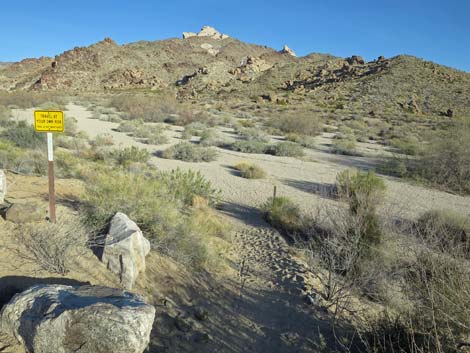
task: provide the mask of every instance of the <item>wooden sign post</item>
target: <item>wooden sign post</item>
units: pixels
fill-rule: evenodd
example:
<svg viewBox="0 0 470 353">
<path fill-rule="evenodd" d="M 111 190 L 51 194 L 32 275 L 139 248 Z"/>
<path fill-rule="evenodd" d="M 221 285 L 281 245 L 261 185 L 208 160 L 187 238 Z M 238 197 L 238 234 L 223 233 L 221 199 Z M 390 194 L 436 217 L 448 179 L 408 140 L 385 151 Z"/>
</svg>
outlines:
<svg viewBox="0 0 470 353">
<path fill-rule="evenodd" d="M 56 223 L 55 187 L 54 165 L 53 146 L 53 132 L 63 133 L 64 129 L 64 113 L 61 111 L 34 111 L 34 127 L 37 132 L 46 132 L 47 134 L 48 171 L 49 201 L 49 218 L 51 222 Z"/>
</svg>

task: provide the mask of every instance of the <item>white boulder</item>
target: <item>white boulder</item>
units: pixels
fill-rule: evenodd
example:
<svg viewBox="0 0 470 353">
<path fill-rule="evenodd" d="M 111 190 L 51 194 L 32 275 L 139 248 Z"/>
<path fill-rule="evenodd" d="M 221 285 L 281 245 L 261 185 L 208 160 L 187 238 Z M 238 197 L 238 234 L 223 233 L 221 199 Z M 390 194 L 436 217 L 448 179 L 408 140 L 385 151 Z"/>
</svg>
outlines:
<svg viewBox="0 0 470 353">
<path fill-rule="evenodd" d="M 150 250 L 150 243 L 143 235 L 139 227 L 123 213 L 118 212 L 111 220 L 109 232 L 105 238 L 103 251 L 101 261 L 106 265 L 107 269 L 119 276 L 120 282 L 124 289 L 131 290 L 139 273 L 145 271 L 145 258 Z"/>
</svg>

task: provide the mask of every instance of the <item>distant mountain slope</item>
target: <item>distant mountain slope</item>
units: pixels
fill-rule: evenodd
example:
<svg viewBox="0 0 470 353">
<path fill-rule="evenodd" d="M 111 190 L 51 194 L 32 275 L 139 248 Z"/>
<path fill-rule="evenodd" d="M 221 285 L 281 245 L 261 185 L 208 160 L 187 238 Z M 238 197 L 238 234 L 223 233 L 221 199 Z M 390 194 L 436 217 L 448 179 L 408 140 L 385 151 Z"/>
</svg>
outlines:
<svg viewBox="0 0 470 353">
<path fill-rule="evenodd" d="M 123 45 L 119 45 L 109 38 L 88 47 L 75 48 L 52 58 L 27 59 L 0 69 L 0 89 L 11 90 L 50 90 L 91 92 L 132 90 L 137 89 L 149 91 L 172 88 L 180 99 L 211 100 L 215 99 L 256 101 L 260 99 L 285 104 L 292 104 L 329 109 L 344 108 L 351 112 L 385 112 L 390 115 L 402 113 L 439 115 L 470 114 L 470 74 L 409 56 L 400 56 L 389 59 L 381 57 L 367 64 L 361 57 L 338 58 L 331 55 L 314 53 L 298 59 L 288 51 L 279 51 L 263 46 L 245 43 L 222 34 L 210 27 L 206 27 L 198 34 L 185 32 L 184 39 L 171 39 L 151 42 L 144 41 Z"/>
</svg>

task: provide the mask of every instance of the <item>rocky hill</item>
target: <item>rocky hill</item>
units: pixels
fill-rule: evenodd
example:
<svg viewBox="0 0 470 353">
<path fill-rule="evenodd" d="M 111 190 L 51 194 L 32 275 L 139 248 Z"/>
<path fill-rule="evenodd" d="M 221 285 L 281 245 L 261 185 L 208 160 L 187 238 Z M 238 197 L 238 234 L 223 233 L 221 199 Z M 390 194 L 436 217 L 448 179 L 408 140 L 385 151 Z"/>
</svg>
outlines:
<svg viewBox="0 0 470 353">
<path fill-rule="evenodd" d="M 399 56 L 389 59 L 380 57 L 371 62 L 366 62 L 359 56 L 339 58 L 324 54 L 311 54 L 300 58 L 287 46 L 278 51 L 264 46 L 245 43 L 221 33 L 211 27 L 205 27 L 198 33 L 184 32 L 182 38 L 150 42 L 144 41 L 123 45 L 119 45 L 109 38 L 88 47 L 78 47 L 51 58 L 27 59 L 0 69 L 0 90 L 51 90 L 88 92 L 173 89 L 179 98 L 202 101 L 222 99 L 226 101 L 237 100 L 266 101 L 282 104 L 294 103 L 302 106 L 331 109 L 345 109 L 349 112 L 372 113 L 376 112 L 441 115 L 468 114 L 470 105 L 470 74 L 409 56 Z"/>
</svg>

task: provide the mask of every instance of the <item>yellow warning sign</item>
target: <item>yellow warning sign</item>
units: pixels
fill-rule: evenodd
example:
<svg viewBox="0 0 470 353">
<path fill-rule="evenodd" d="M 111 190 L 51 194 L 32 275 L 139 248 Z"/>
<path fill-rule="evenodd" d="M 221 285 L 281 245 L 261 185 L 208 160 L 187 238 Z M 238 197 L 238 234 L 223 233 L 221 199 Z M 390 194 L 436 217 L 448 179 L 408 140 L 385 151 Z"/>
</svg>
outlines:
<svg viewBox="0 0 470 353">
<path fill-rule="evenodd" d="M 34 126 L 36 131 L 41 132 L 64 132 L 64 113 L 61 111 L 34 111 Z"/>
</svg>

